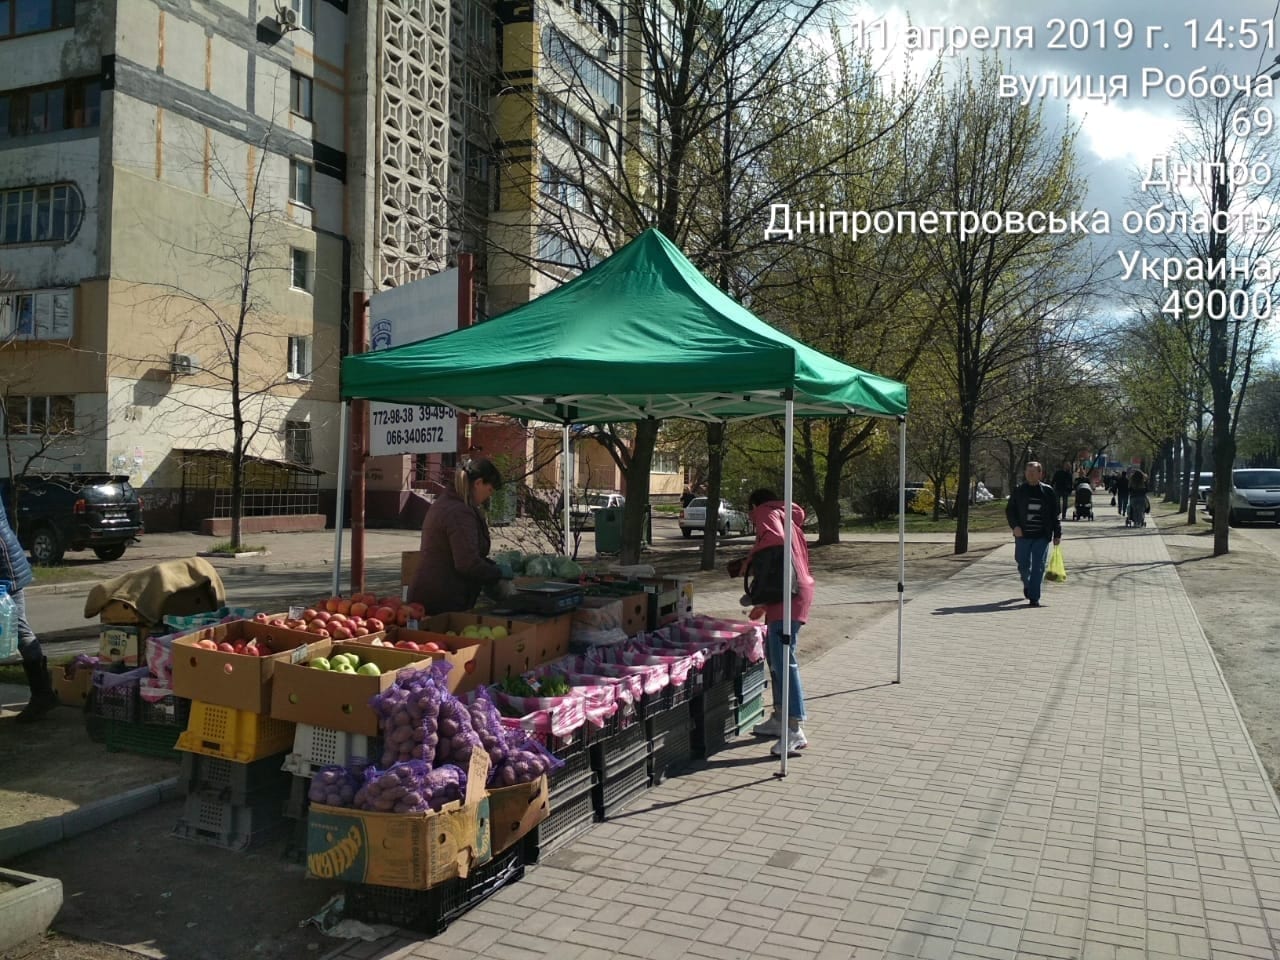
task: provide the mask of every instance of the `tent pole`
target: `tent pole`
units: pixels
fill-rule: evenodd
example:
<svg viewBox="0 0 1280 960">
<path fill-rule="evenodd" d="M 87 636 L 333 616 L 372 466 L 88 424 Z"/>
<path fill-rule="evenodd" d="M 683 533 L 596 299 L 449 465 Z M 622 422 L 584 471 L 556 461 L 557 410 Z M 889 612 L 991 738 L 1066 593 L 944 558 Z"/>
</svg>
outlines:
<svg viewBox="0 0 1280 960">
<path fill-rule="evenodd" d="M 777 667 L 780 677 L 781 710 L 780 731 L 780 769 L 777 776 L 783 777 L 787 776 L 790 715 L 790 661 L 792 654 L 792 596 L 789 587 L 793 573 L 793 539 L 794 535 L 792 511 L 793 484 L 794 401 L 789 390 L 786 401 L 784 446 L 785 450 L 784 473 L 784 531 L 782 623 L 781 657 Z"/>
<path fill-rule="evenodd" d="M 347 468 L 349 433 L 350 401 L 342 402 L 339 417 L 339 442 L 335 515 L 335 537 L 333 570 L 332 595 L 341 596 L 340 582 L 342 555 L 344 502 L 347 484 Z"/>
<path fill-rule="evenodd" d="M 906 463 L 906 416 L 899 416 L 899 538 L 899 575 L 897 588 L 898 594 L 897 629 L 897 662 L 895 683 L 901 683 L 902 677 L 903 645 L 903 616 L 905 581 L 905 485 Z"/>
<path fill-rule="evenodd" d="M 572 557 L 571 508 L 570 461 L 571 452 L 570 447 L 570 426 L 567 422 L 562 425 L 562 479 L 563 501 L 563 545 L 566 558 Z"/>
</svg>

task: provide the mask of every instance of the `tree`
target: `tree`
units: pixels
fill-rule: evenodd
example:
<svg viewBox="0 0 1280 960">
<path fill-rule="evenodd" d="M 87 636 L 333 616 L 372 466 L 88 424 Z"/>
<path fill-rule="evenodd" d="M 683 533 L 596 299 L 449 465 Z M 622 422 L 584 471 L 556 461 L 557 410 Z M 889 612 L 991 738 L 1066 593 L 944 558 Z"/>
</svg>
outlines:
<svg viewBox="0 0 1280 960">
<path fill-rule="evenodd" d="M 1256 375 L 1247 400 L 1241 411 L 1238 438 L 1238 453 L 1253 466 L 1280 467 L 1280 364 L 1274 363 Z"/>
<path fill-rule="evenodd" d="M 935 233 L 929 246 L 930 267 L 924 284 L 943 323 L 945 355 L 954 358 L 950 373 L 957 404 L 957 445 L 959 487 L 967 492 L 972 479 L 974 446 L 982 431 L 983 406 L 1003 376 L 1040 350 L 1049 337 L 1063 343 L 1070 338 L 1071 311 L 1091 290 L 1095 276 L 1078 233 L 1055 234 L 983 229 L 970 236 L 954 229 Z M 1074 130 L 1051 134 L 1040 111 L 999 97 L 999 63 L 986 61 L 960 79 L 938 108 L 936 119 L 942 209 L 978 214 L 1051 214 L 1068 218 L 1083 199 L 1084 186 L 1076 165 Z M 959 499 L 954 552 L 968 551 L 968 496 Z"/>
<path fill-rule="evenodd" d="M 289 412 L 302 398 L 336 394 L 337 328 L 324 329 L 311 318 L 290 320 L 280 308 L 280 299 L 292 283 L 331 284 L 332 278 L 314 264 L 305 268 L 293 261 L 293 243 L 298 243 L 280 196 L 288 176 L 295 176 L 276 130 L 270 127 L 258 142 L 240 148 L 199 147 L 208 152 L 206 197 L 194 202 L 184 215 L 195 226 L 180 232 L 172 221 L 159 222 L 170 257 L 146 276 L 134 277 L 137 313 L 153 316 L 157 352 L 142 351 L 119 364 L 164 395 L 169 410 L 183 411 L 170 427 L 156 420 L 152 427 L 174 431 L 185 442 L 202 440 L 217 448 L 227 448 L 230 479 L 230 541 L 233 551 L 242 545 L 246 494 L 246 466 L 252 458 L 279 447 Z M 173 371 L 172 354 L 194 356 L 198 366 L 189 371 Z M 316 303 L 331 291 L 317 289 Z"/>
<path fill-rule="evenodd" d="M 1251 216 L 1258 211 L 1269 212 L 1280 198 L 1280 184 L 1268 175 L 1259 182 L 1247 173 L 1265 166 L 1274 155 L 1278 138 L 1268 111 L 1256 111 L 1259 99 L 1242 91 L 1230 99 L 1193 99 L 1184 106 L 1182 132 L 1167 154 L 1168 170 L 1195 172 L 1142 183 L 1148 202 L 1188 221 L 1188 230 L 1147 234 L 1143 251 L 1184 263 L 1192 282 L 1169 289 L 1161 310 L 1176 320 L 1201 321 L 1205 337 L 1204 352 L 1195 351 L 1196 362 L 1202 365 L 1212 417 L 1214 556 L 1229 552 L 1231 474 L 1237 454 L 1237 431 L 1256 359 L 1261 353 L 1269 310 L 1258 307 L 1279 292 L 1272 260 L 1280 251 L 1280 236 L 1272 229 L 1253 229 Z"/>
</svg>

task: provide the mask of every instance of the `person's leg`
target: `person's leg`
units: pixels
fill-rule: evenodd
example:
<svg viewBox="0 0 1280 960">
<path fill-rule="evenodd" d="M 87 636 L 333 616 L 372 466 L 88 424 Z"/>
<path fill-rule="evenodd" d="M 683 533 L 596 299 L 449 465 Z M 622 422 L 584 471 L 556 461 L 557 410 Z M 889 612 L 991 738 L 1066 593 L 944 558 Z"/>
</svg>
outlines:
<svg viewBox="0 0 1280 960">
<path fill-rule="evenodd" d="M 1028 582 L 1028 598 L 1032 604 L 1038 604 L 1040 600 L 1044 575 L 1052 541 L 1047 539 L 1028 540 L 1028 552 L 1030 556 L 1030 572 Z"/>
<path fill-rule="evenodd" d="M 795 753 L 807 747 L 808 741 L 801 724 L 806 718 L 801 681 L 796 654 L 797 637 L 803 624 L 793 621 L 791 627 L 791 643 L 788 649 L 783 650 L 781 630 L 782 622 L 777 623 L 778 630 L 776 634 L 777 644 L 775 660 L 779 664 L 788 663 L 789 678 L 788 705 L 789 730 L 788 735 L 788 753 Z M 776 755 L 780 755 L 781 740 L 775 744 L 772 752 Z M 774 638 L 775 634 L 771 632 L 770 639 Z"/>
<path fill-rule="evenodd" d="M 780 734 L 780 726 L 783 713 L 781 702 L 781 679 L 778 670 L 780 659 L 782 621 L 767 623 L 765 650 L 765 656 L 769 674 L 769 684 L 772 701 L 772 715 L 752 728 L 752 735 L 776 739 Z"/>
<path fill-rule="evenodd" d="M 20 590 L 9 597 L 14 607 L 14 621 L 18 639 L 18 648 L 30 692 L 30 697 L 27 705 L 16 718 L 21 722 L 34 721 L 54 708 L 58 703 L 41 645 L 27 621 L 24 592 Z"/>
<path fill-rule="evenodd" d="M 1060 518 L 1065 520 L 1067 516 L 1070 494 L 1064 494 L 1059 494 L 1060 504 Z"/>
<path fill-rule="evenodd" d="M 1015 540 L 1015 559 L 1022 584 L 1024 597 L 1029 597 L 1029 581 L 1031 569 L 1031 555 L 1029 546 L 1030 540 L 1026 537 L 1022 537 Z"/>
</svg>

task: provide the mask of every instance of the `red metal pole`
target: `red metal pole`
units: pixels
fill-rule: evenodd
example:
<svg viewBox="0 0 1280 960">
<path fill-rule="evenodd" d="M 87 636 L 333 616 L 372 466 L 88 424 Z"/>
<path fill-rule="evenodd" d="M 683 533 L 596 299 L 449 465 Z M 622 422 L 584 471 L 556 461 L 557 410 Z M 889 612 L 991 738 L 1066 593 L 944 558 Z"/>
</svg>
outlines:
<svg viewBox="0 0 1280 960">
<path fill-rule="evenodd" d="M 365 578 L 365 504 L 366 496 L 365 463 L 367 456 L 368 418 L 368 401 L 356 400 L 352 402 L 351 419 L 351 593 L 364 592 Z M 354 291 L 352 295 L 352 312 L 350 352 L 354 355 L 366 352 L 368 340 L 368 300 L 362 292 Z"/>
</svg>

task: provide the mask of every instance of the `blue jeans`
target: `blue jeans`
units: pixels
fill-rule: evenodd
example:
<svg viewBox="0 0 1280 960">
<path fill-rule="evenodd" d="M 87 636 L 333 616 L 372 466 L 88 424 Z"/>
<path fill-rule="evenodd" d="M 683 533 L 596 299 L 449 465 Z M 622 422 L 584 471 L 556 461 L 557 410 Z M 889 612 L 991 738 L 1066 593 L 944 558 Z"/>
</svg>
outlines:
<svg viewBox="0 0 1280 960">
<path fill-rule="evenodd" d="M 774 712 L 781 712 L 781 679 L 780 666 L 783 662 L 784 654 L 782 639 L 783 631 L 783 620 L 770 622 L 767 627 L 766 654 L 771 676 L 771 687 Z M 803 624 L 797 621 L 792 621 L 789 672 L 789 717 L 802 722 L 806 717 L 799 671 L 795 652 L 798 633 Z"/>
<path fill-rule="evenodd" d="M 24 661 L 35 663 L 39 663 L 43 656 L 42 649 L 38 640 L 27 620 L 24 591 L 20 591 L 8 596 L 14 606 L 14 623 L 17 631 L 19 654 Z"/>
<path fill-rule="evenodd" d="M 1038 602 L 1041 596 L 1042 585 L 1050 548 L 1052 542 L 1051 538 L 1029 538 L 1025 536 L 1015 539 L 1015 558 L 1024 589 L 1029 600 Z"/>
</svg>

